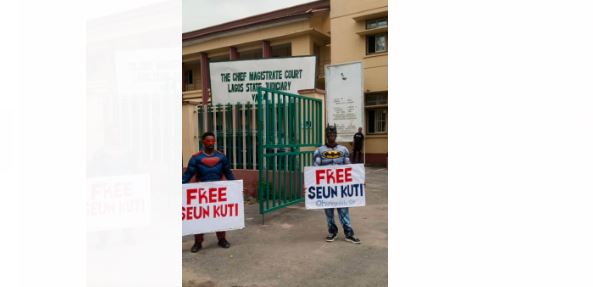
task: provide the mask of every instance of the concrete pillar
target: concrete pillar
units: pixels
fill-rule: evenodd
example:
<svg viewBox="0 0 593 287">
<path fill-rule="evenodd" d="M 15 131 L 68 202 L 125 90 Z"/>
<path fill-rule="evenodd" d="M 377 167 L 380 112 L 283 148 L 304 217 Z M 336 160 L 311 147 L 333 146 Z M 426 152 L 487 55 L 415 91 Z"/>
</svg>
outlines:
<svg viewBox="0 0 593 287">
<path fill-rule="evenodd" d="M 271 58 L 272 56 L 272 51 L 271 46 L 269 41 L 262 41 L 262 57 L 265 58 Z"/>
<path fill-rule="evenodd" d="M 201 52 L 200 55 L 201 76 L 202 90 L 202 103 L 203 105 L 207 105 L 209 101 L 210 93 L 210 88 L 209 67 L 209 63 L 208 54 L 204 52 Z"/>
<path fill-rule="evenodd" d="M 186 91 L 186 85 L 188 81 L 187 77 L 187 73 L 185 72 L 187 72 L 184 68 L 184 66 L 186 65 L 182 64 L 182 92 L 185 91 Z"/>
<path fill-rule="evenodd" d="M 291 44 L 292 56 L 300 56 L 313 55 L 314 53 L 314 42 L 310 35 L 306 34 L 296 38 L 292 40 Z"/>
<path fill-rule="evenodd" d="M 229 47 L 229 59 L 232 60 L 238 60 L 240 56 L 236 47 Z"/>
</svg>

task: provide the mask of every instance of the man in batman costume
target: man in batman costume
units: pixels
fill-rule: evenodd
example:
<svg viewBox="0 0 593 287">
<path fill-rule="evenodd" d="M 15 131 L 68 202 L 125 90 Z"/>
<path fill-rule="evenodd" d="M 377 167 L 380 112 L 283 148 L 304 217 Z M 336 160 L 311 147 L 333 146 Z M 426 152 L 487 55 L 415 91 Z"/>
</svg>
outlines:
<svg viewBox="0 0 593 287">
<path fill-rule="evenodd" d="M 326 128 L 326 144 L 316 149 L 313 156 L 314 162 L 314 166 L 341 165 L 346 164 L 350 164 L 349 153 L 347 148 L 336 143 L 337 131 L 335 124 L 332 126 L 328 125 Z M 335 208 L 338 212 L 339 218 L 344 230 L 346 241 L 356 244 L 360 244 L 360 240 L 354 236 L 354 232 L 350 221 L 349 210 L 348 208 Z M 338 229 L 334 219 L 334 208 L 326 208 L 325 212 L 329 235 L 325 238 L 327 242 L 333 242 L 337 237 Z"/>
</svg>

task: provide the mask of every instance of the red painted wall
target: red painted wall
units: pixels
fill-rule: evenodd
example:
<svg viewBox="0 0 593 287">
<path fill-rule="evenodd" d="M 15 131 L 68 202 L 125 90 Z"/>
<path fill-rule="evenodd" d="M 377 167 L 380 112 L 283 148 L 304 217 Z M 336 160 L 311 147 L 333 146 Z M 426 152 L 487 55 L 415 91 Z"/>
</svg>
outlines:
<svg viewBox="0 0 593 287">
<path fill-rule="evenodd" d="M 366 165 L 380 166 L 387 167 L 387 153 L 383 154 L 375 154 L 367 153 L 366 156 Z"/>
</svg>

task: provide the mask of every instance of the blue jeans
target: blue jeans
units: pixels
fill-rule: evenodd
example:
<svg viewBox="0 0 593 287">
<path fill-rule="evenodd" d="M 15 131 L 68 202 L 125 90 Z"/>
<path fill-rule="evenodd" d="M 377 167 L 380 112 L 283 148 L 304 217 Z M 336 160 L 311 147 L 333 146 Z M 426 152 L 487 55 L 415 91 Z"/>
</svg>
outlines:
<svg viewBox="0 0 593 287">
<path fill-rule="evenodd" d="M 343 227 L 346 236 L 350 236 L 354 235 L 354 234 L 350 220 L 349 213 L 349 208 L 337 208 L 340 221 Z M 331 234 L 338 234 L 338 228 L 335 223 L 334 218 L 334 208 L 325 209 L 325 213 L 328 226 L 328 232 Z"/>
</svg>

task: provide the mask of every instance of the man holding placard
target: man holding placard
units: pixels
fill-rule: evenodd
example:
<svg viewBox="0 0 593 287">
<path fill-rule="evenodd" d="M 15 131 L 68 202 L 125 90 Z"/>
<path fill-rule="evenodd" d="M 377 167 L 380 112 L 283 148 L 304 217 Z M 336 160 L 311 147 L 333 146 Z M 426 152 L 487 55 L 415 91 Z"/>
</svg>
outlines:
<svg viewBox="0 0 593 287">
<path fill-rule="evenodd" d="M 230 164 L 228 158 L 222 153 L 214 149 L 215 143 L 216 143 L 215 136 L 212 132 L 207 132 L 202 135 L 202 142 L 204 146 L 204 149 L 193 155 L 190 159 L 187 168 L 183 174 L 182 183 L 188 183 L 195 174 L 199 182 L 221 181 L 223 174 L 227 180 L 236 180 L 230 168 Z M 218 245 L 223 248 L 229 248 L 230 244 L 226 239 L 226 231 L 216 232 L 218 240 Z M 203 234 L 195 234 L 194 237 L 195 242 L 191 249 L 192 254 L 193 253 L 197 252 L 202 248 Z M 214 193 L 209 194 L 209 196 L 204 196 L 204 198 L 226 198 L 226 196 L 221 196 L 220 191 L 218 194 Z"/>
<path fill-rule="evenodd" d="M 324 208 L 329 234 L 326 238 L 326 242 L 333 242 L 337 237 L 338 229 L 334 219 L 334 208 L 337 209 L 340 221 L 343 227 L 345 235 L 345 240 L 356 244 L 360 244 L 360 240 L 354 236 L 354 233 L 350 219 L 348 206 L 362 206 L 365 204 L 364 199 L 364 167 L 361 165 L 350 165 L 349 153 L 347 148 L 336 143 L 337 129 L 335 125 L 333 127 L 328 125 L 326 129 L 326 144 L 316 149 L 314 153 L 314 167 L 305 167 L 305 185 L 306 209 L 317 209 Z M 336 167 L 336 165 L 349 165 L 342 167 Z M 320 168 L 326 166 L 329 168 Z"/>
</svg>

